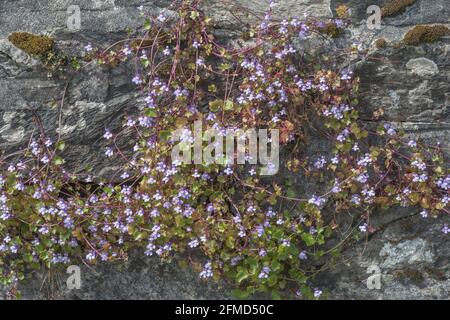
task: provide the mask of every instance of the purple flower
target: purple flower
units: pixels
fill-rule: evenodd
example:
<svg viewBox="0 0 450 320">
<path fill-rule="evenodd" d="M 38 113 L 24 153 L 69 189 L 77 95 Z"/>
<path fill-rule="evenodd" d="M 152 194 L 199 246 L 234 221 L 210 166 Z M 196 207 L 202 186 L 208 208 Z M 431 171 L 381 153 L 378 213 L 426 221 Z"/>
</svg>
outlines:
<svg viewBox="0 0 450 320">
<path fill-rule="evenodd" d="M 302 251 L 299 255 L 299 259 L 302 260 L 306 260 L 308 259 L 307 255 L 305 251 Z"/>
<path fill-rule="evenodd" d="M 131 51 L 129 47 L 127 46 L 122 49 L 122 53 L 127 56 L 131 54 Z"/>
<path fill-rule="evenodd" d="M 195 239 L 191 240 L 188 244 L 188 245 L 190 248 L 194 248 L 198 246 L 199 244 L 199 243 L 198 239 Z"/>
<path fill-rule="evenodd" d="M 314 292 L 314 296 L 316 299 L 320 298 L 321 294 L 322 296 L 322 291 L 318 289 L 315 289 Z"/>
<path fill-rule="evenodd" d="M 233 174 L 233 170 L 229 167 L 227 167 L 224 171 L 224 172 L 226 175 L 230 175 Z"/>
<path fill-rule="evenodd" d="M 113 136 L 109 129 L 106 129 L 104 134 L 103 137 L 108 140 L 110 140 Z"/>
<path fill-rule="evenodd" d="M 90 251 L 86 256 L 86 258 L 88 261 L 92 261 L 95 260 L 96 256 L 96 253 L 94 251 Z"/>
<path fill-rule="evenodd" d="M 168 46 L 163 50 L 163 54 L 166 56 L 170 55 L 171 52 Z"/>
<path fill-rule="evenodd" d="M 158 21 L 162 23 L 166 21 L 168 19 L 161 13 L 157 18 Z"/>
<path fill-rule="evenodd" d="M 267 279 L 269 276 L 270 268 L 268 266 L 264 266 L 262 270 L 258 276 L 259 279 Z"/>
<path fill-rule="evenodd" d="M 258 225 L 256 228 L 256 230 L 258 237 L 262 237 L 262 236 L 264 233 L 264 227 L 262 225 Z"/>
<path fill-rule="evenodd" d="M 368 229 L 368 224 L 366 223 L 362 224 L 364 225 L 359 226 L 360 231 L 364 233 L 366 233 Z"/>
<path fill-rule="evenodd" d="M 308 203 L 313 204 L 319 207 L 325 204 L 326 200 L 327 199 L 314 195 L 308 200 Z"/>
<path fill-rule="evenodd" d="M 325 157 L 322 156 L 322 157 L 317 160 L 314 164 L 314 167 L 318 169 L 323 168 L 326 163 Z"/>
<path fill-rule="evenodd" d="M 436 185 L 440 188 L 444 190 L 449 190 L 450 188 L 450 175 L 449 175 L 444 178 L 440 178 L 440 179 L 436 181 Z"/>
<path fill-rule="evenodd" d="M 106 147 L 108 148 L 105 148 L 105 155 L 108 157 L 112 157 L 114 153 L 112 149 L 110 147 Z"/>
<path fill-rule="evenodd" d="M 369 164 L 372 163 L 372 159 L 370 155 L 369 154 L 365 154 L 365 156 L 359 160 L 358 161 L 358 166 L 361 166 L 365 167 Z"/>
<path fill-rule="evenodd" d="M 202 272 L 200 272 L 200 278 L 202 278 L 204 279 L 213 277 L 212 266 L 211 262 L 207 262 L 204 267 Z"/>
<path fill-rule="evenodd" d="M 143 83 L 143 82 L 139 75 L 136 75 L 132 80 L 132 81 L 134 84 L 139 85 Z"/>
</svg>

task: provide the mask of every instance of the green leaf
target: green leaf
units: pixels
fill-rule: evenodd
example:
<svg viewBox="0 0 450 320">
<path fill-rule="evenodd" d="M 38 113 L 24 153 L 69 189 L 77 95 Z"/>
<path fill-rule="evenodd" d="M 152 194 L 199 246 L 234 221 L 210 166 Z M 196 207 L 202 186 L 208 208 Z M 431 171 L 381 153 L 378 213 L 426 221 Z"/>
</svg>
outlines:
<svg viewBox="0 0 450 320">
<path fill-rule="evenodd" d="M 242 267 L 238 267 L 238 271 L 236 275 L 236 279 L 238 283 L 240 283 L 249 277 L 248 271 Z"/>
<path fill-rule="evenodd" d="M 271 293 L 272 299 L 275 300 L 281 300 L 282 298 L 278 291 L 274 291 L 272 292 Z"/>
<path fill-rule="evenodd" d="M 311 234 L 307 233 L 303 233 L 301 236 L 303 240 L 307 246 L 311 246 L 315 244 L 315 240 L 313 236 Z"/>
<path fill-rule="evenodd" d="M 199 17 L 199 12 L 197 11 L 191 11 L 190 16 L 191 19 L 194 20 L 198 17 Z"/>
<path fill-rule="evenodd" d="M 53 162 L 54 164 L 58 166 L 63 164 L 65 163 L 64 159 L 58 156 L 55 156 Z"/>
<path fill-rule="evenodd" d="M 230 111 L 234 109 L 234 105 L 233 101 L 229 100 L 228 99 L 225 103 L 224 108 L 224 110 Z"/>
<path fill-rule="evenodd" d="M 232 289 L 232 294 L 238 298 L 241 299 L 247 299 L 251 295 L 252 291 L 247 289 L 247 290 L 234 289 L 233 291 Z"/>
<path fill-rule="evenodd" d="M 235 241 L 234 237 L 230 236 L 229 236 L 226 241 L 226 246 L 232 249 L 233 249 L 235 245 Z"/>
<path fill-rule="evenodd" d="M 153 109 L 147 108 L 145 111 L 146 116 L 149 117 L 157 117 L 157 114 L 155 110 Z"/>
<path fill-rule="evenodd" d="M 169 130 L 161 130 L 159 134 L 160 138 L 163 140 L 167 140 L 169 139 L 171 135 L 171 131 Z"/>
<path fill-rule="evenodd" d="M 223 102 L 222 100 L 217 100 L 219 99 L 212 101 L 209 103 L 209 107 L 212 112 L 217 112 L 220 108 L 222 106 Z"/>
<path fill-rule="evenodd" d="M 146 31 L 147 29 L 147 31 L 151 29 L 151 24 L 150 20 L 147 19 L 144 23 L 144 27 Z"/>
<path fill-rule="evenodd" d="M 60 141 L 56 144 L 56 148 L 60 151 L 63 151 L 65 148 L 65 143 L 64 141 Z"/>
</svg>

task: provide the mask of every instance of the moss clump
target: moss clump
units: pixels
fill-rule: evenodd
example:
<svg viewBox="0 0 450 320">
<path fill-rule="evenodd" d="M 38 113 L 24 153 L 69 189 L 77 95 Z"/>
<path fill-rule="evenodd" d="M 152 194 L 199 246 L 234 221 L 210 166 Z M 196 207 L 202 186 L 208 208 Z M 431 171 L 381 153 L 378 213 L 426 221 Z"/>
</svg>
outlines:
<svg viewBox="0 0 450 320">
<path fill-rule="evenodd" d="M 345 5 L 340 5 L 336 10 L 337 16 L 342 19 L 348 18 L 349 16 L 349 8 Z"/>
<path fill-rule="evenodd" d="M 394 274 L 395 278 L 401 280 L 405 280 L 407 279 L 411 281 L 416 284 L 418 284 L 424 281 L 425 279 L 421 272 L 420 271 L 409 268 L 404 268 L 406 269 L 394 271 Z"/>
<path fill-rule="evenodd" d="M 327 23 L 321 30 L 323 33 L 333 38 L 338 38 L 342 33 L 342 29 L 341 29 L 334 23 Z"/>
<path fill-rule="evenodd" d="M 434 279 L 439 281 L 443 281 L 447 280 L 445 274 L 438 269 L 433 267 L 427 266 L 426 268 L 425 266 L 425 271 Z"/>
<path fill-rule="evenodd" d="M 382 8 L 382 17 L 389 17 L 397 15 L 401 13 L 405 10 L 405 8 L 414 4 L 417 0 L 392 0 L 385 4 Z"/>
<path fill-rule="evenodd" d="M 433 42 L 437 41 L 442 37 L 450 33 L 450 29 L 443 25 L 439 25 L 429 26 L 419 25 L 408 31 L 403 40 L 403 43 L 409 45 L 417 45 L 421 43 L 428 42 Z"/>
<path fill-rule="evenodd" d="M 35 35 L 30 33 L 24 32 L 14 32 L 8 36 L 8 39 L 13 45 L 29 54 L 42 57 L 46 57 L 53 49 L 54 44 L 54 40 L 46 36 Z"/>
<path fill-rule="evenodd" d="M 375 44 L 376 48 L 381 49 L 386 48 L 387 44 L 387 42 L 384 38 L 380 38 L 375 41 Z"/>
</svg>

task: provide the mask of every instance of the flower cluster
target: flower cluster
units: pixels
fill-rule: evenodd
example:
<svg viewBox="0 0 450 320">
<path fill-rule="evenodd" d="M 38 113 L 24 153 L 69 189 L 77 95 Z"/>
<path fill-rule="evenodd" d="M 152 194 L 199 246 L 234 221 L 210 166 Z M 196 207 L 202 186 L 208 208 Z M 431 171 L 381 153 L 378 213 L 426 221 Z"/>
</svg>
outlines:
<svg viewBox="0 0 450 320">
<path fill-rule="evenodd" d="M 323 218 L 329 208 L 335 215 L 350 209 L 360 210 L 365 221 L 355 226 L 352 232 L 374 232 L 368 221 L 368 211 L 377 206 L 421 206 L 426 217 L 448 212 L 449 174 L 439 148 L 404 139 L 401 132 L 388 123 L 371 129 L 358 120 L 358 80 L 350 69 L 338 67 L 347 52 L 330 51 L 327 56 L 319 57 L 298 46 L 299 41 L 336 35 L 336 30 L 346 26 L 343 20 L 288 19 L 278 22 L 272 18 L 276 3 L 272 2 L 263 20 L 255 27 L 245 31 L 245 48 L 222 45 L 209 31 L 213 23 L 199 10 L 200 0 L 183 0 L 173 15 L 148 15 L 141 11 L 146 20 L 142 30 L 106 50 L 87 44 L 85 62 L 115 65 L 131 59 L 137 67 L 131 80 L 143 94 L 141 115 L 125 119 L 123 128 L 107 128 L 103 135 L 105 156 L 117 159 L 120 168 L 111 180 L 69 172 L 62 157 L 66 144 L 59 138 L 54 141 L 43 135 L 33 140 L 21 157 L 13 161 L 1 160 L 0 186 L 0 280 L 6 284 L 22 279 L 28 269 L 51 268 L 81 260 L 88 264 L 125 259 L 132 248 L 141 248 L 144 254 L 170 260 L 178 253 L 183 253 L 203 279 L 224 277 L 233 280 L 236 296 L 244 298 L 258 292 L 270 292 L 275 298 L 293 293 L 301 298 L 317 299 L 323 296 L 322 290 L 309 288 L 309 277 L 317 271 L 308 264 L 326 254 L 322 247 L 335 228 L 336 220 Z M 281 146 L 287 151 L 286 168 L 316 181 L 327 189 L 301 198 L 290 178 L 281 186 L 278 179 L 261 179 L 258 165 L 236 165 L 232 163 L 192 165 L 171 162 L 172 131 L 185 127 L 182 143 L 192 144 L 191 127 L 200 120 L 205 128 L 226 132 L 230 129 L 259 127 L 279 129 Z M 319 131 L 332 145 L 331 154 L 318 155 L 311 163 L 302 150 Z M 122 139 L 135 142 L 132 150 L 121 150 L 116 142 Z M 443 226 L 442 232 L 447 235 L 449 226 Z"/>
</svg>

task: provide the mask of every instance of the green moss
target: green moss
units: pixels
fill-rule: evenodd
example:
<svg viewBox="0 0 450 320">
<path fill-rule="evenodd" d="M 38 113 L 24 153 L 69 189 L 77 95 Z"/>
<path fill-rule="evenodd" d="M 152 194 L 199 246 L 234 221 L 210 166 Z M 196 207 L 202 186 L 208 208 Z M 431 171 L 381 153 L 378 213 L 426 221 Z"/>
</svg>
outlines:
<svg viewBox="0 0 450 320">
<path fill-rule="evenodd" d="M 381 48 L 386 48 L 387 44 L 387 42 L 384 38 L 380 38 L 375 41 L 375 44 L 376 48 L 383 49 Z"/>
<path fill-rule="evenodd" d="M 445 281 L 446 279 L 446 278 L 445 274 L 438 269 L 434 267 L 428 266 L 423 269 L 434 279 L 440 281 Z"/>
<path fill-rule="evenodd" d="M 399 225 L 403 232 L 412 232 L 413 230 L 414 223 L 410 220 L 402 220 Z"/>
<path fill-rule="evenodd" d="M 336 38 L 342 35 L 342 29 L 338 28 L 335 23 L 327 23 L 321 31 L 329 36 L 333 38 Z"/>
<path fill-rule="evenodd" d="M 409 268 L 404 268 L 406 269 L 399 270 L 394 272 L 394 275 L 397 279 L 402 280 L 407 279 L 417 284 L 423 282 L 424 278 L 421 272 L 417 270 Z"/>
<path fill-rule="evenodd" d="M 46 57 L 53 50 L 54 42 L 52 38 L 45 36 L 35 35 L 30 33 L 24 32 L 14 32 L 8 36 L 8 39 L 13 45 L 31 55 L 42 57 Z"/>
<path fill-rule="evenodd" d="M 437 41 L 444 36 L 450 33 L 450 29 L 443 25 L 439 25 L 429 26 L 419 25 L 410 30 L 405 36 L 402 43 L 409 45 L 418 45 L 425 42 L 433 42 Z"/>
<path fill-rule="evenodd" d="M 382 17 L 389 17 L 397 15 L 401 13 L 405 10 L 405 8 L 414 4 L 417 0 L 391 0 L 382 7 Z"/>
</svg>

